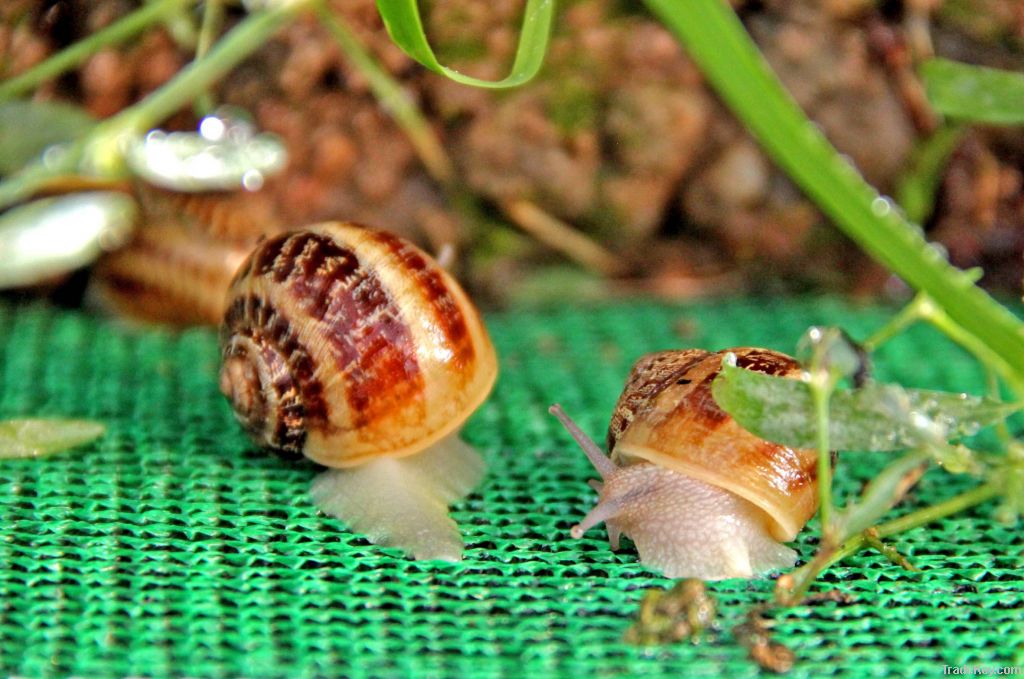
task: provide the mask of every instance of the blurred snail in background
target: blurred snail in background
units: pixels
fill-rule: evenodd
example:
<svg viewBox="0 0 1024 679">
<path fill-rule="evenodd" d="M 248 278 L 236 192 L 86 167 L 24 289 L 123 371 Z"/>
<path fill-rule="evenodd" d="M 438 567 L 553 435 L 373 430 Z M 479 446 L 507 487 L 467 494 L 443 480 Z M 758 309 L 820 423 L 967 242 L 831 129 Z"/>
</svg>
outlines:
<svg viewBox="0 0 1024 679">
<path fill-rule="evenodd" d="M 124 246 L 103 256 L 96 264 L 90 284 L 90 298 L 103 308 L 120 316 L 142 321 L 186 325 L 218 325 L 224 317 L 227 290 L 239 265 L 262 238 L 284 231 L 281 220 L 265 198 L 257 194 L 214 192 L 188 194 L 171 192 L 140 184 L 133 187 L 133 196 L 142 210 L 144 224 Z"/>
<path fill-rule="evenodd" d="M 712 353 L 696 349 L 659 352 L 644 356 L 635 363 L 613 413 L 607 437 L 610 458 L 569 419 L 557 404 L 550 408 L 582 448 L 603 479 L 590 483 L 599 492 L 599 502 L 571 532 L 578 539 L 588 529 L 604 521 L 612 548 L 617 549 L 621 533 L 631 537 L 637 547 L 641 562 L 673 578 L 694 577 L 706 580 L 755 576 L 769 570 L 790 567 L 796 562 L 796 552 L 780 543 L 791 541 L 817 509 L 817 452 L 764 441 L 742 428 L 713 399 L 711 386 L 727 354 L 734 353 L 738 367 L 777 376 L 797 378 L 801 371 L 798 362 L 783 353 L 746 346 Z"/>
<path fill-rule="evenodd" d="M 477 452 L 458 438 L 459 427 L 486 398 L 497 376 L 497 357 L 480 316 L 458 284 L 424 252 L 398 236 L 346 223 L 326 223 L 264 240 L 241 265 L 231 285 L 220 339 L 223 361 L 219 384 L 245 429 L 261 445 L 307 457 L 331 468 L 314 481 L 311 493 L 316 506 L 379 544 L 396 546 L 418 558 L 459 560 L 464 546 L 457 526 L 447 513 L 448 505 L 468 494 L 484 475 L 484 463 Z"/>
</svg>

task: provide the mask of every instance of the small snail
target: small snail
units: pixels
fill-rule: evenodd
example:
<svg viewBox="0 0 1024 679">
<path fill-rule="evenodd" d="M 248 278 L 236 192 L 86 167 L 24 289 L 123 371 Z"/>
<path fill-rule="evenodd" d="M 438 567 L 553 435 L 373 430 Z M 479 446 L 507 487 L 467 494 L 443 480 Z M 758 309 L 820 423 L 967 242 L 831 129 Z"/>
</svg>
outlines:
<svg viewBox="0 0 1024 679">
<path fill-rule="evenodd" d="M 140 320 L 184 325 L 197 324 L 217 325 L 224 316 L 225 295 L 234 273 L 255 244 L 218 239 L 170 221 L 163 221 L 148 224 L 139 230 L 126 246 L 102 257 L 96 265 L 89 295 L 103 307 L 124 316 Z"/>
<path fill-rule="evenodd" d="M 332 468 L 315 479 L 311 492 L 315 504 L 376 543 L 400 547 L 417 558 L 460 559 L 463 545 L 458 529 L 446 510 L 449 504 L 467 495 L 483 476 L 484 464 L 477 452 L 458 438 L 458 429 L 487 396 L 498 373 L 496 355 L 480 316 L 458 284 L 425 253 L 397 236 L 347 223 L 325 223 L 300 231 L 276 235 L 262 242 L 241 265 L 231 285 L 221 335 L 222 359 L 220 386 L 233 405 L 237 418 L 258 443 L 283 451 L 297 453 Z"/>
<path fill-rule="evenodd" d="M 135 320 L 182 325 L 218 325 L 225 314 L 226 291 L 238 267 L 260 239 L 284 231 L 281 219 L 263 194 L 245 194 L 224 192 L 176 193 L 139 183 L 133 185 L 133 197 L 142 210 L 141 226 L 127 244 L 101 258 L 94 270 L 89 292 L 91 299 L 107 310 Z"/>
<path fill-rule="evenodd" d="M 666 351 L 647 355 L 636 361 L 614 410 L 607 437 L 610 459 L 555 405 L 551 409 L 583 449 L 603 480 L 590 483 L 599 493 L 599 503 L 571 532 L 578 539 L 589 528 L 605 521 L 611 546 L 615 550 L 623 532 L 634 540 L 643 563 L 663 571 L 669 577 L 695 577 L 707 580 L 731 577 L 751 577 L 768 570 L 793 566 L 797 553 L 780 543 L 792 540 L 817 509 L 817 454 L 814 450 L 792 448 L 762 440 L 740 427 L 713 399 L 711 385 L 727 353 L 734 353 L 738 367 L 784 377 L 796 377 L 801 372 L 796 360 L 772 350 L 743 347 L 712 353 L 701 350 Z"/>
</svg>

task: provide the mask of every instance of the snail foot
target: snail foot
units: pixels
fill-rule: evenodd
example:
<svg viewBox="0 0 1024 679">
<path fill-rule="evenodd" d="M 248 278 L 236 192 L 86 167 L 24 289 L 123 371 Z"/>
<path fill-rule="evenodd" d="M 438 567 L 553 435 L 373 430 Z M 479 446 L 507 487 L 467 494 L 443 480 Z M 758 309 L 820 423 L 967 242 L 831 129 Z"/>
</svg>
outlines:
<svg viewBox="0 0 1024 679">
<path fill-rule="evenodd" d="M 464 543 L 457 525 L 448 514 L 448 506 L 469 494 L 485 474 L 485 464 L 476 450 L 452 434 L 421 453 L 401 458 L 388 457 L 376 459 L 354 468 L 331 469 L 316 477 L 311 486 L 312 501 L 325 513 L 340 519 L 354 532 L 365 534 L 370 541 L 379 545 L 396 547 L 418 559 L 461 561 Z"/>
</svg>

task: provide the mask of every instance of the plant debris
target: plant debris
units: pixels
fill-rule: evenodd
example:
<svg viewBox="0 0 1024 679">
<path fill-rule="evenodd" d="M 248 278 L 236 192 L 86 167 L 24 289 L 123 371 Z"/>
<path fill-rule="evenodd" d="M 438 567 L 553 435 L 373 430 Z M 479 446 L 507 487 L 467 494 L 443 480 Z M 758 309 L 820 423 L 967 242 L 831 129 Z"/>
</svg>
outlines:
<svg viewBox="0 0 1024 679">
<path fill-rule="evenodd" d="M 678 581 L 670 590 L 652 589 L 647 591 L 642 599 L 636 621 L 624 634 L 624 641 L 636 645 L 654 645 L 671 643 L 686 639 L 698 644 L 704 632 L 715 628 L 717 611 L 714 598 L 707 592 L 703 581 L 693 578 Z"/>
<path fill-rule="evenodd" d="M 733 628 L 733 633 L 739 643 L 747 649 L 750 657 L 763 669 L 777 673 L 786 673 L 793 667 L 796 657 L 792 650 L 780 643 L 774 641 L 771 637 L 771 628 L 773 622 L 762 615 L 767 609 L 764 605 L 752 609 L 747 613 L 746 620 Z"/>
</svg>

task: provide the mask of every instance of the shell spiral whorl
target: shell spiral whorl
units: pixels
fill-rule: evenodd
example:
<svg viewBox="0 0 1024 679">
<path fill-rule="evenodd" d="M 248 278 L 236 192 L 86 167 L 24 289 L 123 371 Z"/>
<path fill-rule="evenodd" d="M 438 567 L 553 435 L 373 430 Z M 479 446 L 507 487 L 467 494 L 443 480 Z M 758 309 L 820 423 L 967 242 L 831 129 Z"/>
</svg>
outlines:
<svg viewBox="0 0 1024 679">
<path fill-rule="evenodd" d="M 377 456 L 403 456 L 418 452 L 457 429 L 487 395 L 496 377 L 497 360 L 480 317 L 457 283 L 426 254 L 397 236 L 347 223 L 324 223 L 301 231 L 282 234 L 263 241 L 240 267 L 231 286 L 221 337 L 222 354 L 221 389 L 231 401 L 239 420 L 259 443 L 273 448 L 302 453 L 320 463 L 336 467 L 353 466 Z"/>
</svg>

